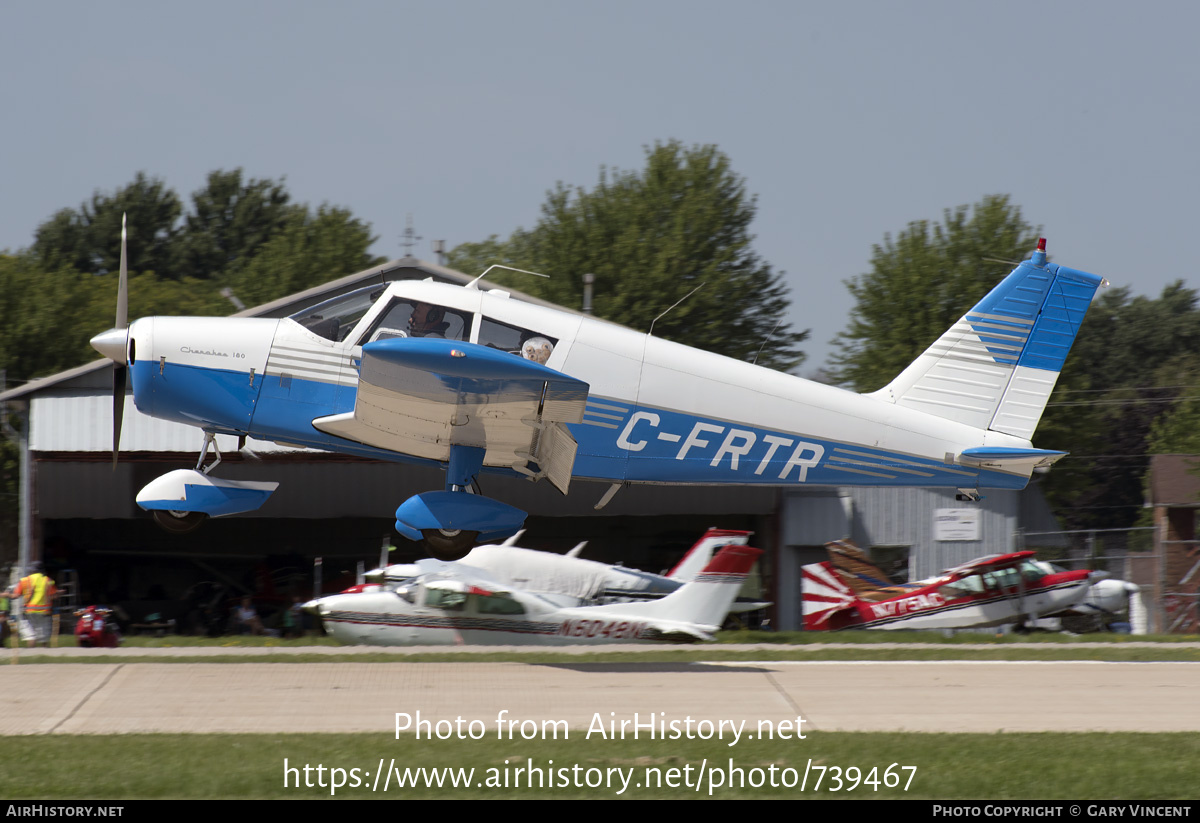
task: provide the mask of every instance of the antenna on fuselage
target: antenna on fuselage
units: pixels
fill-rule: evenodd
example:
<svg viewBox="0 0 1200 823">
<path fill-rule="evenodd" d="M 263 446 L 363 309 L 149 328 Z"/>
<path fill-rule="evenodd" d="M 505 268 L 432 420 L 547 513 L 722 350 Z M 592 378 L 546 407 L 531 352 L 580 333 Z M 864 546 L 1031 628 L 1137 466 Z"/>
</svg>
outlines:
<svg viewBox="0 0 1200 823">
<path fill-rule="evenodd" d="M 648 335 L 652 336 L 655 323 L 664 316 L 683 302 L 689 298 L 707 283 L 701 283 L 693 289 L 686 295 L 659 315 L 652 321 Z"/>
<path fill-rule="evenodd" d="M 501 264 L 493 264 L 487 268 L 484 272 L 473 280 L 466 284 L 466 288 L 478 288 L 477 284 L 494 268 L 499 268 L 521 273 L 529 274 L 549 279 L 549 275 L 517 268 Z"/>
<path fill-rule="evenodd" d="M 756 353 L 755 357 L 752 362 L 752 365 L 756 365 L 757 360 L 766 344 L 770 342 L 783 320 L 779 319 L 773 328 L 771 332 L 760 346 L 759 350 Z"/>
</svg>

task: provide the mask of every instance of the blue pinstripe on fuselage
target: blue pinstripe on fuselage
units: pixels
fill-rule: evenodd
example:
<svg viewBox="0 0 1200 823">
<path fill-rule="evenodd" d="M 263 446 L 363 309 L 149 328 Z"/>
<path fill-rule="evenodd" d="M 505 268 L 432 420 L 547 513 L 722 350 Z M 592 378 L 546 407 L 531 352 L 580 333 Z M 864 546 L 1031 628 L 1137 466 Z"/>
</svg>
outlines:
<svg viewBox="0 0 1200 823">
<path fill-rule="evenodd" d="M 882 449 L 768 429 L 661 408 L 639 406 L 616 398 L 589 397 L 583 423 L 569 425 L 579 445 L 573 473 L 574 477 L 612 481 L 677 484 L 825 485 L 886 485 L 1020 489 L 1028 482 L 1024 475 L 976 469 Z M 433 465 L 438 462 L 408 456 L 331 436 L 312 427 L 314 418 L 353 411 L 356 391 L 352 386 L 273 374 L 251 376 L 246 372 L 141 361 L 132 367 L 135 401 L 142 412 L 215 431 L 379 459 Z M 511 468 L 487 467 L 484 471 L 515 476 Z"/>
</svg>

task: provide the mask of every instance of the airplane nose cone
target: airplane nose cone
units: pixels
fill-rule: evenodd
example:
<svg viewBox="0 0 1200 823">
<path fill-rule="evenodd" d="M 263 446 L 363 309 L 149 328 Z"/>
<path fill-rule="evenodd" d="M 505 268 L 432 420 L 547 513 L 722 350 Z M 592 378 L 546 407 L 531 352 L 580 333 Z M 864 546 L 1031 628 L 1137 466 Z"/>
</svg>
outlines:
<svg viewBox="0 0 1200 823">
<path fill-rule="evenodd" d="M 114 328 L 97 335 L 90 339 L 91 346 L 104 356 L 121 365 L 125 365 L 128 339 L 128 329 L 122 329 Z"/>
</svg>

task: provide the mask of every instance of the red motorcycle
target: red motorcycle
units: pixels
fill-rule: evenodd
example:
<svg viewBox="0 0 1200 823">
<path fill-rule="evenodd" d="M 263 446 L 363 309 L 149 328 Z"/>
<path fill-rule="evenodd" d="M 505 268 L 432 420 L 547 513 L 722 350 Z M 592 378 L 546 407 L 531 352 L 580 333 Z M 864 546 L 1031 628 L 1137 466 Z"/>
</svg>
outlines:
<svg viewBox="0 0 1200 823">
<path fill-rule="evenodd" d="M 79 647 L 86 647 L 117 648 L 120 644 L 121 638 L 115 624 L 111 619 L 112 610 L 102 606 L 90 606 L 74 613 L 77 618 L 77 622 L 74 631 Z"/>
</svg>

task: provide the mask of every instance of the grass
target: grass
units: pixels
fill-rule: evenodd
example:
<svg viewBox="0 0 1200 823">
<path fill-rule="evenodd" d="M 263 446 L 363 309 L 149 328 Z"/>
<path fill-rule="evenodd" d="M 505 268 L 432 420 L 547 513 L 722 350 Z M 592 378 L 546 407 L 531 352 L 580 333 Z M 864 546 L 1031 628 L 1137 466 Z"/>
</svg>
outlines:
<svg viewBox="0 0 1200 823">
<path fill-rule="evenodd" d="M 757 643 L 796 645 L 847 644 L 934 644 L 945 645 L 986 643 L 994 645 L 1017 644 L 1069 645 L 1081 643 L 1103 643 L 1116 645 L 1141 642 L 1172 643 L 1200 642 L 1200 635 L 1173 634 L 1169 635 L 1127 635 L 1104 632 L 1076 635 L 1051 632 L 1040 632 L 1024 635 L 1009 633 L 998 634 L 990 631 L 965 630 L 949 633 L 934 631 L 864 630 L 829 633 L 813 632 L 769 632 L 745 630 L 718 632 L 717 643 Z"/>
<path fill-rule="evenodd" d="M 707 782 L 697 791 L 681 784 L 686 777 L 721 775 L 721 785 L 711 789 L 712 798 L 983 799 L 1193 800 L 1200 757 L 1200 734 L 1065 733 L 927 734 L 808 732 L 804 740 L 742 740 L 732 748 L 725 740 L 585 740 L 583 731 L 572 731 L 570 740 L 496 740 L 491 730 L 480 740 L 419 740 L 382 734 L 294 734 L 69 736 L 43 736 L 0 769 L 0 799 L 313 799 L 330 798 L 600 798 L 679 799 L 710 796 Z M 391 767 L 475 769 L 471 787 L 397 788 Z M 552 783 L 542 787 L 516 787 L 517 769 L 531 763 Z M 900 785 L 893 788 L 866 784 L 873 767 L 879 782 L 891 765 Z M 581 787 L 573 784 L 611 774 L 616 786 Z M 383 779 L 371 790 L 381 761 L 394 781 L 385 794 Z M 777 783 L 808 778 L 806 788 L 769 785 L 773 766 Z M 747 785 L 729 787 L 731 760 Z M 332 768 L 341 769 L 342 788 L 331 788 Z M 618 774 L 633 775 L 622 795 Z M 911 773 L 904 766 L 917 767 L 906 792 L 903 788 Z M 285 787 L 284 760 L 293 771 Z"/>
</svg>

